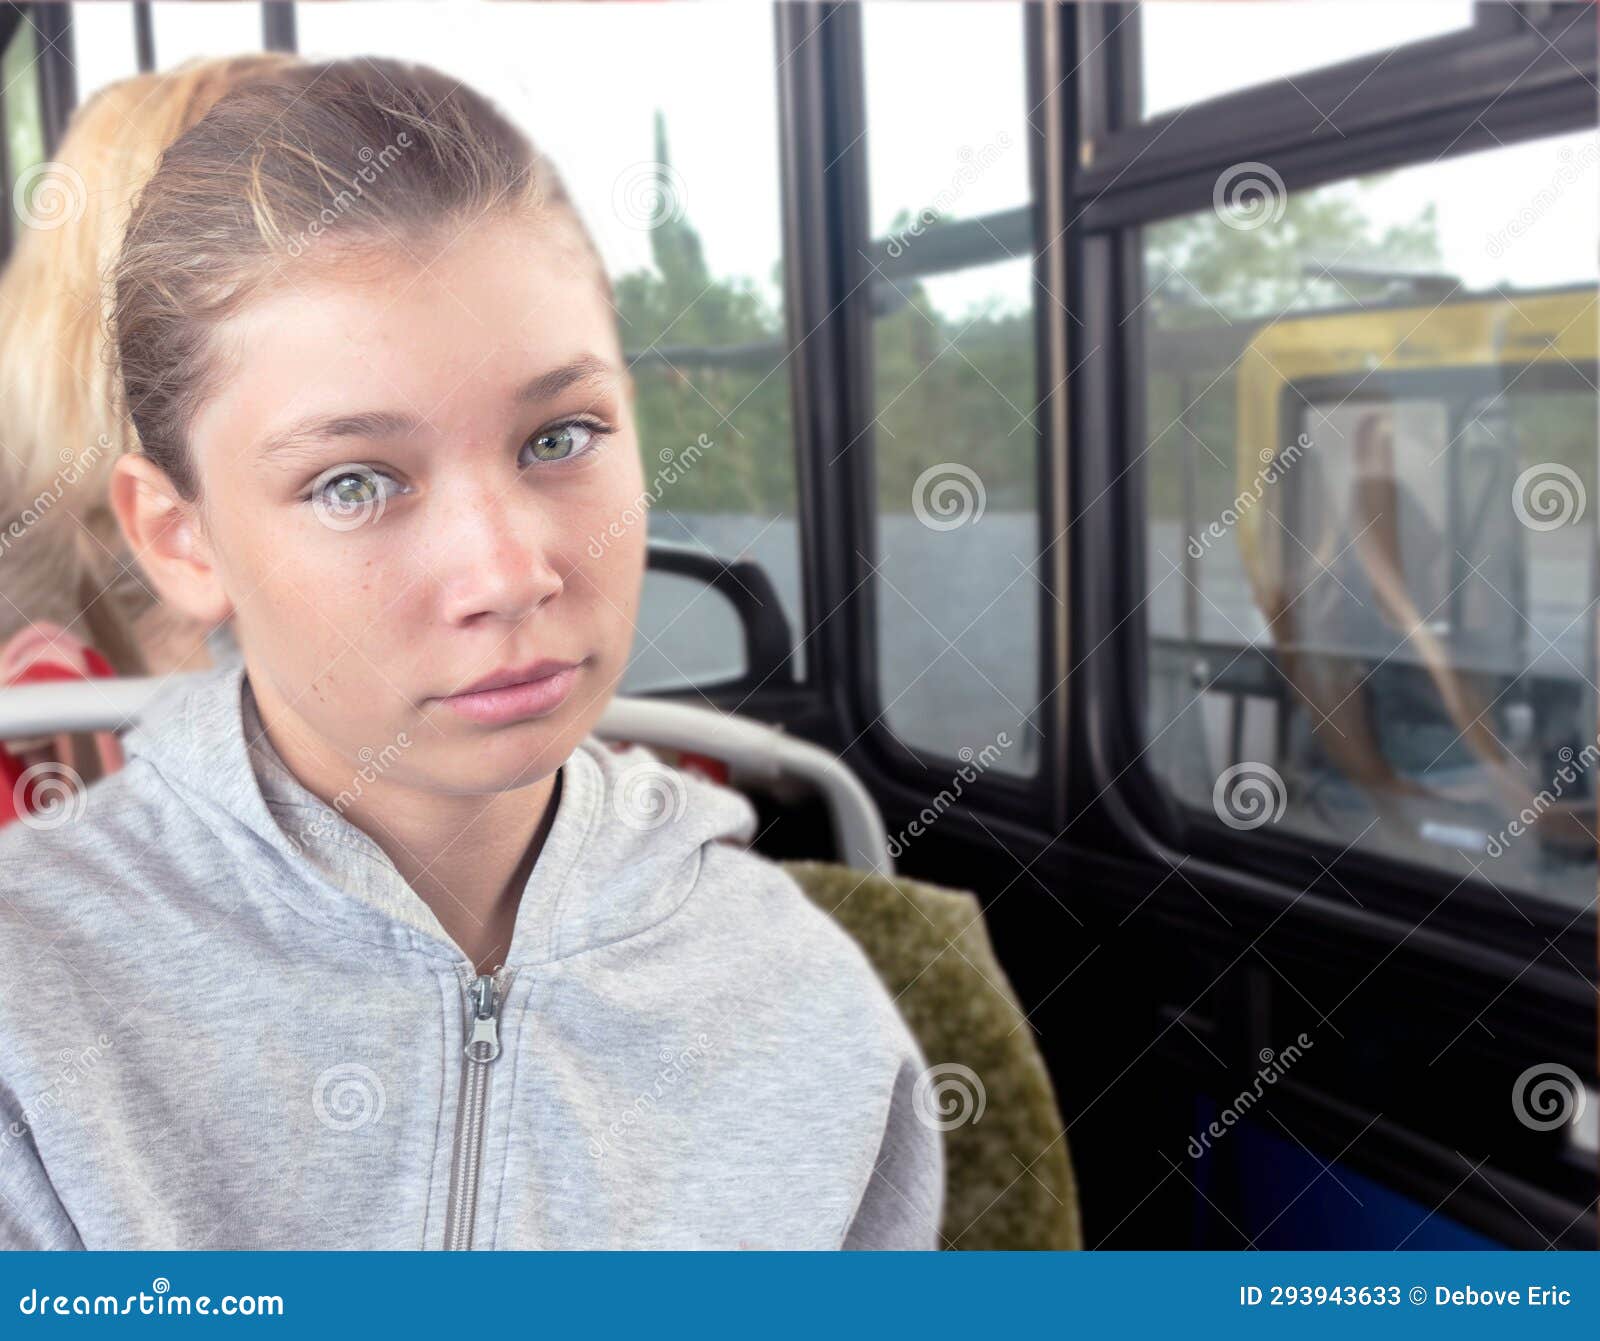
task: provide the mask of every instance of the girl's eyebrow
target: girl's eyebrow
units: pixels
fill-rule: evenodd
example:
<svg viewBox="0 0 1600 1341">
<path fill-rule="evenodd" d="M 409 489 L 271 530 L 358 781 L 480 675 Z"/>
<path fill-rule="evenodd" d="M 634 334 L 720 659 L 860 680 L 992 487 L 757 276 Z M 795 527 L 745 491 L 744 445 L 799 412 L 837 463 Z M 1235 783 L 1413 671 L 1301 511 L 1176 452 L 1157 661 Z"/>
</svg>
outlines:
<svg viewBox="0 0 1600 1341">
<path fill-rule="evenodd" d="M 411 436 L 420 431 L 424 423 L 413 415 L 392 411 L 371 411 L 327 416 L 313 416 L 265 437 L 256 455 L 259 462 L 306 453 L 327 440 L 353 438 L 375 440 Z M 516 391 L 513 400 L 521 404 L 538 404 L 553 399 L 574 385 L 616 378 L 618 370 L 608 361 L 586 353 L 561 366 L 533 378 Z"/>
<path fill-rule="evenodd" d="M 324 441 L 345 438 L 378 439 L 402 437 L 416 433 L 421 422 L 411 415 L 384 410 L 331 416 L 314 416 L 265 438 L 257 454 L 258 463 L 281 457 L 290 458 L 310 451 Z"/>
<path fill-rule="evenodd" d="M 610 362 L 592 354 L 582 354 L 568 363 L 532 379 L 518 391 L 515 398 L 518 402 L 536 404 L 554 398 L 574 385 L 616 378 L 619 370 Z"/>
</svg>

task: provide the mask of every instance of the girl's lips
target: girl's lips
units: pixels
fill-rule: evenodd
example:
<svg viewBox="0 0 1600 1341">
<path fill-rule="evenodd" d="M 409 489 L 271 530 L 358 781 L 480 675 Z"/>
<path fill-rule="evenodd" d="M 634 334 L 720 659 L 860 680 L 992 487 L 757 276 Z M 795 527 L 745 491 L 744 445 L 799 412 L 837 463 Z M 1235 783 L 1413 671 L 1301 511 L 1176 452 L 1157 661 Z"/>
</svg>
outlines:
<svg viewBox="0 0 1600 1341">
<path fill-rule="evenodd" d="M 442 703 L 469 720 L 486 724 L 499 724 L 544 716 L 556 710 L 569 697 L 581 665 L 573 665 L 539 678 L 514 685 L 442 698 Z"/>
</svg>

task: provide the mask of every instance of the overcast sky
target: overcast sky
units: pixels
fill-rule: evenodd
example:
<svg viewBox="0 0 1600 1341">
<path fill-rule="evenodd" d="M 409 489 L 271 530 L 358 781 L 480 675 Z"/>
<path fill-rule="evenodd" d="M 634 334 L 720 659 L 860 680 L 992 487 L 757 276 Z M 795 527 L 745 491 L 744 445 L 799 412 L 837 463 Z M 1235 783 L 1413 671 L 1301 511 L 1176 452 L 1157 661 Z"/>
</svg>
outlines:
<svg viewBox="0 0 1600 1341">
<path fill-rule="evenodd" d="M 472 83 L 504 106 L 556 160 L 614 272 L 648 264 L 648 236 L 639 226 L 636 181 L 654 155 L 650 118 L 664 109 L 683 208 L 701 234 L 714 272 L 754 278 L 776 300 L 771 280 L 779 249 L 775 50 L 771 10 L 745 0 L 690 4 L 430 3 L 349 0 L 296 6 L 300 46 L 305 55 L 385 54 L 426 61 Z M 879 3 L 865 5 L 872 225 L 881 234 L 898 209 L 916 209 L 946 194 L 950 217 L 970 217 L 1027 203 L 1021 4 L 985 2 Z M 1363 203 L 1378 223 L 1407 220 L 1436 203 L 1446 268 L 1474 287 L 1500 283 L 1521 287 L 1594 279 L 1600 222 L 1600 152 L 1593 133 L 1499 149 L 1398 172 Z M 1239 4 L 1189 0 L 1148 5 L 1145 21 L 1146 106 L 1159 113 L 1201 98 L 1464 25 L 1471 5 L 1454 1 L 1340 0 Z M 253 3 L 163 0 L 154 5 L 158 63 L 260 48 L 259 7 Z M 129 5 L 118 2 L 74 6 L 80 96 L 134 69 Z M 931 281 L 935 302 L 955 313 L 996 294 L 1011 308 L 1028 304 L 1032 287 L 1025 261 Z M 1517 241 L 1493 256 L 1487 239 L 1543 193 L 1547 202 Z M 964 151 L 993 160 L 975 182 L 959 183 Z"/>
</svg>

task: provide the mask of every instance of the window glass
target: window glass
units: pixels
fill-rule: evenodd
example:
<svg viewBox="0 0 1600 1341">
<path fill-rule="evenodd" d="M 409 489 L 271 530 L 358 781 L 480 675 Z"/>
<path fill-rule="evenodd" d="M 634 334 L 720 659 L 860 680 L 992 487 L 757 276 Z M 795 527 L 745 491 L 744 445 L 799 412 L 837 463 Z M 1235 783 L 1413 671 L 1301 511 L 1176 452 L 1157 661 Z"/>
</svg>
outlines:
<svg viewBox="0 0 1600 1341">
<path fill-rule="evenodd" d="M 864 91 L 871 162 L 870 225 L 875 236 L 888 236 L 907 221 L 899 216 L 929 205 L 937 209 L 941 222 L 985 216 L 1029 204 L 1028 157 L 1023 143 L 1025 64 L 1022 5 L 952 0 L 942 4 L 862 5 L 862 27 L 867 66 Z M 944 96 L 936 91 L 959 86 L 961 96 Z"/>
<path fill-rule="evenodd" d="M 76 88 L 79 104 L 83 103 L 105 85 L 138 73 L 133 5 L 122 0 L 98 0 L 94 3 L 76 3 L 71 7 Z"/>
<path fill-rule="evenodd" d="M 155 0 L 151 7 L 156 62 L 159 69 L 169 69 L 191 58 L 225 56 L 261 50 L 263 46 L 262 5 L 234 0 Z M 314 6 L 300 5 L 296 7 L 297 19 Z"/>
<path fill-rule="evenodd" d="M 14 221 L 19 213 L 26 214 L 27 202 L 15 200 L 15 188 L 21 176 L 44 159 L 44 142 L 38 71 L 36 29 L 25 22 L 19 26 L 0 59 L 0 78 L 4 79 L 3 95 L 7 140 L 8 169 L 11 179 L 7 184 L 7 198 L 11 203 Z"/>
<path fill-rule="evenodd" d="M 799 546 L 782 287 L 775 40 L 772 12 L 766 6 L 716 4 L 687 7 L 454 4 L 444 24 L 435 5 L 417 3 L 298 5 L 298 47 L 307 56 L 384 55 L 422 61 L 469 82 L 497 102 L 556 162 L 614 278 L 624 348 L 633 361 L 651 535 L 761 562 L 781 596 L 791 629 L 801 624 Z M 711 597 L 691 603 L 641 603 L 635 655 L 649 658 L 651 642 L 668 635 L 700 640 L 717 670 L 742 661 L 742 644 Z M 605 52 L 605 116 L 582 114 L 594 74 L 575 53 Z M 688 672 L 692 659 L 672 657 Z"/>
<path fill-rule="evenodd" d="M 1294 88 L 1294 76 L 1360 56 L 1381 53 L 1403 44 L 1471 27 L 1474 7 L 1468 0 L 1319 0 L 1313 4 L 1266 0 L 1246 5 L 1215 0 L 1158 0 L 1140 6 L 1143 114 L 1151 118 L 1191 104 L 1285 77 Z M 1331 120 L 1337 113 L 1337 98 L 1325 107 L 1311 106 Z"/>
<path fill-rule="evenodd" d="M 651 634 L 640 633 L 619 690 L 626 694 L 680 690 L 686 685 L 706 685 L 743 676 L 747 669 L 742 626 L 737 612 L 726 598 L 700 581 L 677 574 L 647 572 L 642 589 L 640 607 L 652 610 Z"/>
<path fill-rule="evenodd" d="M 864 6 L 870 197 L 880 264 L 873 277 L 873 452 L 877 485 L 876 593 L 881 701 L 889 728 L 919 751 L 968 759 L 977 755 L 1005 772 L 1031 774 L 1038 765 L 1039 555 L 1034 295 L 1030 239 L 1009 226 L 1029 202 L 1021 5 L 955 4 L 934 7 Z M 961 98 L 942 96 L 959 84 Z"/>
<path fill-rule="evenodd" d="M 1183 799 L 1234 829 L 1268 825 L 1438 868 L 1452 882 L 1470 875 L 1585 907 L 1595 884 L 1596 696 L 1596 196 L 1600 140 L 1592 133 L 1545 139 L 1287 195 L 1260 163 L 1223 175 L 1213 211 L 1147 226 L 1143 234 L 1145 295 L 1141 307 L 1147 522 L 1148 758 Z"/>
</svg>

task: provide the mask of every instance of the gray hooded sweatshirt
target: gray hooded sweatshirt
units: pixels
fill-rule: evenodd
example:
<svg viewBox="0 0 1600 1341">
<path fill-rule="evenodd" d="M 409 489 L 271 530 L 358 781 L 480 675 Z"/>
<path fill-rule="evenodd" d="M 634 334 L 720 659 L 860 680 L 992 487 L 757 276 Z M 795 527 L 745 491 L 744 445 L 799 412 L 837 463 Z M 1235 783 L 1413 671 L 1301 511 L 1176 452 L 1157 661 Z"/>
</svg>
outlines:
<svg viewBox="0 0 1600 1341">
<path fill-rule="evenodd" d="M 642 747 L 619 752 L 589 737 L 560 769 L 555 818 L 522 896 L 504 969 L 482 977 L 376 843 L 298 783 L 268 742 L 240 664 L 173 682 L 125 740 L 128 764 L 56 811 L 0 831 L 0 1247 L 156 1249 L 936 1248 L 944 1160 L 936 1123 L 913 1098 L 925 1061 L 862 951 L 777 866 L 739 846 L 754 835 L 755 813 L 742 795 L 667 766 Z"/>
</svg>

